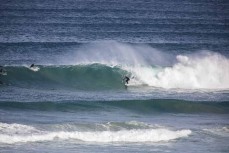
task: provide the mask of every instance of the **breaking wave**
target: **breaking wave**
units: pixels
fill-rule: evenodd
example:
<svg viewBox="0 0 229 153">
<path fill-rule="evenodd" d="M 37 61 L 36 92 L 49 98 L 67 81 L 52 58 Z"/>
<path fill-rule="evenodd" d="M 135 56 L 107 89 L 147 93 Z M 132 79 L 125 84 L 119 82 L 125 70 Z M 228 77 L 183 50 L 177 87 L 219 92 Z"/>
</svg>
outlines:
<svg viewBox="0 0 229 153">
<path fill-rule="evenodd" d="M 120 142 L 129 143 L 133 143 L 138 142 L 142 143 L 147 142 L 159 142 L 168 141 L 184 137 L 188 137 L 191 133 L 191 130 L 170 130 L 165 128 L 143 129 L 127 129 L 115 131 L 108 130 L 104 131 L 96 131 L 91 129 L 91 131 L 49 131 L 39 130 L 31 126 L 18 124 L 12 124 L 0 123 L 0 143 L 12 144 L 15 143 L 37 142 L 48 141 L 53 141 L 57 139 L 62 140 L 74 139 L 77 141 L 100 143 Z M 26 130 L 26 132 L 21 132 Z M 12 131 L 12 133 L 9 132 Z"/>
<path fill-rule="evenodd" d="M 13 84 L 22 84 L 26 85 L 37 84 L 54 85 L 62 85 L 68 87 L 68 86 L 81 89 L 92 89 L 123 88 L 122 78 L 126 75 L 131 78 L 130 83 L 134 86 L 147 86 L 158 87 L 168 89 L 174 88 L 185 89 L 229 89 L 229 60 L 227 57 L 217 53 L 206 51 L 197 52 L 192 54 L 179 54 L 175 56 L 161 51 L 158 51 L 147 45 L 134 45 L 109 41 L 108 42 L 98 43 L 94 43 L 83 45 L 78 49 L 72 53 L 59 59 L 58 65 L 51 63 L 51 66 L 40 65 L 40 71 L 36 72 L 31 71 L 25 66 L 7 66 L 8 76 L 2 76 L 3 81 Z"/>
</svg>

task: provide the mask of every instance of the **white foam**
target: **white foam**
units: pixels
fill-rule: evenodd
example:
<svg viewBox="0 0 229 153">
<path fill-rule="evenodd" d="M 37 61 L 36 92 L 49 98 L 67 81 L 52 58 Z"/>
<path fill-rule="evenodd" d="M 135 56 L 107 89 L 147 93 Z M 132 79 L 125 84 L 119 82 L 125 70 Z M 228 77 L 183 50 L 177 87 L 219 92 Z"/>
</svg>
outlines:
<svg viewBox="0 0 229 153">
<path fill-rule="evenodd" d="M 39 71 L 41 69 L 39 67 L 35 66 L 34 67 L 30 67 L 29 69 L 35 72 Z"/>
<path fill-rule="evenodd" d="M 17 124 L 16 123 L 10 124 L 4 123 L 0 123 L 0 134 L 10 134 L 8 135 L 17 134 L 24 134 L 35 133 L 39 131 L 33 127 L 27 125 Z"/>
<path fill-rule="evenodd" d="M 131 130 L 113 131 L 91 132 L 62 132 L 64 131 L 58 132 L 52 132 L 44 134 L 39 134 L 23 135 L 10 135 L 0 134 L 0 143 L 9 143 L 9 144 L 21 142 L 28 142 L 47 141 L 51 141 L 58 138 L 63 140 L 70 139 L 76 139 L 81 141 L 92 142 L 100 142 L 104 143 L 113 142 L 154 142 L 167 141 L 183 137 L 186 137 L 191 134 L 191 131 L 189 130 L 172 131 L 165 129 L 154 129 L 148 130 Z"/>
<path fill-rule="evenodd" d="M 121 142 L 142 142 L 140 143 L 149 142 L 153 142 L 168 141 L 173 140 L 179 138 L 186 137 L 191 134 L 191 130 L 180 130 L 174 131 L 167 129 L 163 128 L 151 129 L 133 129 L 129 130 L 111 131 L 88 131 L 90 132 L 74 131 L 69 132 L 61 131 L 54 132 L 48 131 L 40 131 L 33 127 L 24 125 L 16 124 L 3 124 L 5 123 L 1 124 L 0 143 L 5 143 L 9 144 L 25 142 L 33 142 L 48 141 L 52 141 L 56 139 L 64 140 L 69 139 L 75 139 L 79 141 L 92 142 L 98 143 Z M 23 129 L 24 129 L 25 133 L 20 132 Z M 4 132 L 9 131 L 6 133 Z M 16 132 L 19 131 L 19 132 L 19 133 Z"/>
<path fill-rule="evenodd" d="M 221 55 L 214 53 L 207 53 L 202 56 L 198 57 L 199 56 L 190 56 L 178 55 L 177 58 L 178 62 L 171 67 L 167 67 L 155 70 L 155 69 L 148 67 L 134 67 L 128 69 L 142 82 L 150 86 L 169 88 L 193 89 L 229 89 L 229 60 L 225 57 Z"/>
</svg>

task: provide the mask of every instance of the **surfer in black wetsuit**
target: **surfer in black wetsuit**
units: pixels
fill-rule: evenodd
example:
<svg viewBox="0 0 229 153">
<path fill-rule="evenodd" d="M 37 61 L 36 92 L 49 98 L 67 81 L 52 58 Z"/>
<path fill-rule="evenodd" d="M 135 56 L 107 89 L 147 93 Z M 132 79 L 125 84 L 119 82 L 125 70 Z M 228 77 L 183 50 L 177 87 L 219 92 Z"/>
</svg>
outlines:
<svg viewBox="0 0 229 153">
<path fill-rule="evenodd" d="M 5 75 L 6 74 L 6 70 L 2 67 L 4 66 L 0 66 L 0 75 Z"/>
<path fill-rule="evenodd" d="M 31 64 L 30 68 L 32 68 L 36 65 L 33 64 Z"/>
<path fill-rule="evenodd" d="M 129 77 L 125 76 L 123 80 L 125 80 L 126 84 L 128 84 L 128 81 L 131 79 Z"/>
<path fill-rule="evenodd" d="M 3 67 L 1 65 L 0 67 L 0 75 L 3 75 L 4 71 Z M 2 80 L 1 82 L 0 80 L 0 84 L 3 84 Z"/>
</svg>

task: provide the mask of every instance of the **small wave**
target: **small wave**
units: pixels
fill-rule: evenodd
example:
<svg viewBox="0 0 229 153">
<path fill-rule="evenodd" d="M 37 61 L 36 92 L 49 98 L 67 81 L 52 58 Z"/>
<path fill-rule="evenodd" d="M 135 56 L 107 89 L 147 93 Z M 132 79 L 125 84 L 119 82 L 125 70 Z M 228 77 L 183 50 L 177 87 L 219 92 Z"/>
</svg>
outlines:
<svg viewBox="0 0 229 153">
<path fill-rule="evenodd" d="M 142 143 L 147 142 L 155 142 L 168 141 L 184 137 L 187 137 L 192 133 L 191 130 L 178 130 L 174 131 L 167 129 L 163 128 L 153 129 L 133 129 L 129 130 L 111 131 L 87 131 L 89 132 L 73 131 L 69 132 L 63 131 L 52 132 L 48 131 L 40 131 L 40 133 L 35 133 L 35 134 L 30 131 L 26 133 L 21 134 L 15 133 L 14 125 L 12 124 L 8 124 L 7 126 L 3 125 L 3 130 L 0 135 L 0 143 L 5 143 L 9 144 L 27 142 L 31 142 L 52 141 L 58 139 L 62 140 L 75 139 L 79 141 L 90 142 L 100 143 L 121 142 L 125 142 L 129 143 L 140 142 Z M 10 131 L 10 129 L 14 129 L 12 134 L 8 134 L 2 133 L 6 130 Z M 17 125 L 21 128 L 18 129 L 20 132 L 22 127 L 26 127 L 30 129 L 35 129 L 32 127 L 21 125 Z M 1 129 L 2 125 L 0 125 Z"/>
<path fill-rule="evenodd" d="M 0 107 L 5 109 L 28 110 L 51 111 L 73 111 L 71 110 L 78 111 L 101 111 L 112 110 L 116 108 L 127 110 L 144 114 L 156 113 L 160 112 L 161 113 L 172 113 L 170 112 L 177 113 L 206 113 L 227 114 L 229 110 L 229 104 L 227 101 L 223 102 L 200 102 L 202 101 L 197 102 L 180 100 L 162 99 L 153 99 L 151 100 L 136 100 L 102 101 L 77 101 L 73 102 L 69 101 L 55 102 L 0 102 Z M 130 123 L 133 124 L 135 123 Z"/>
<path fill-rule="evenodd" d="M 210 128 L 202 129 L 208 133 L 215 135 L 221 136 L 224 137 L 229 137 L 229 127 L 225 126 L 223 127 Z"/>
<path fill-rule="evenodd" d="M 9 134 L 9 135 L 14 134 L 21 134 L 32 133 L 30 132 L 34 133 L 37 133 L 38 131 L 37 129 L 31 126 L 19 124 L 13 123 L 14 124 L 0 123 L 0 133 Z"/>
<path fill-rule="evenodd" d="M 106 130 L 122 130 L 126 129 L 130 130 L 135 129 L 145 129 L 160 128 L 158 127 L 162 128 L 162 126 L 148 124 L 143 122 L 133 121 L 129 121 L 127 122 L 109 122 L 104 124 L 104 123 L 101 124 L 97 124 L 97 128 L 99 129 Z"/>
</svg>

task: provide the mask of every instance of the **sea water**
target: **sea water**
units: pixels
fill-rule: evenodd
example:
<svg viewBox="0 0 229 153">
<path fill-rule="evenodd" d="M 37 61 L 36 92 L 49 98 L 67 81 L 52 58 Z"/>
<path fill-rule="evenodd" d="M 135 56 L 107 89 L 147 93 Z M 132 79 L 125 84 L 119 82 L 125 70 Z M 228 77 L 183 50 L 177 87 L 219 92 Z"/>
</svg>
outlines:
<svg viewBox="0 0 229 153">
<path fill-rule="evenodd" d="M 181 152 L 218 153 L 229 152 L 228 142 L 229 138 L 229 31 L 229 2 L 225 0 L 171 0 L 164 0 L 160 1 L 152 0 L 64 0 L 51 0 L 47 1 L 37 0 L 28 1 L 24 0 L 16 1 L 2 0 L 0 6 L 0 64 L 7 71 L 7 75 L 0 75 L 0 152 L 56 152 L 148 152 Z M 32 63 L 39 68 L 36 72 L 29 68 Z M 124 76 L 130 77 L 129 85 L 125 86 Z"/>
</svg>

